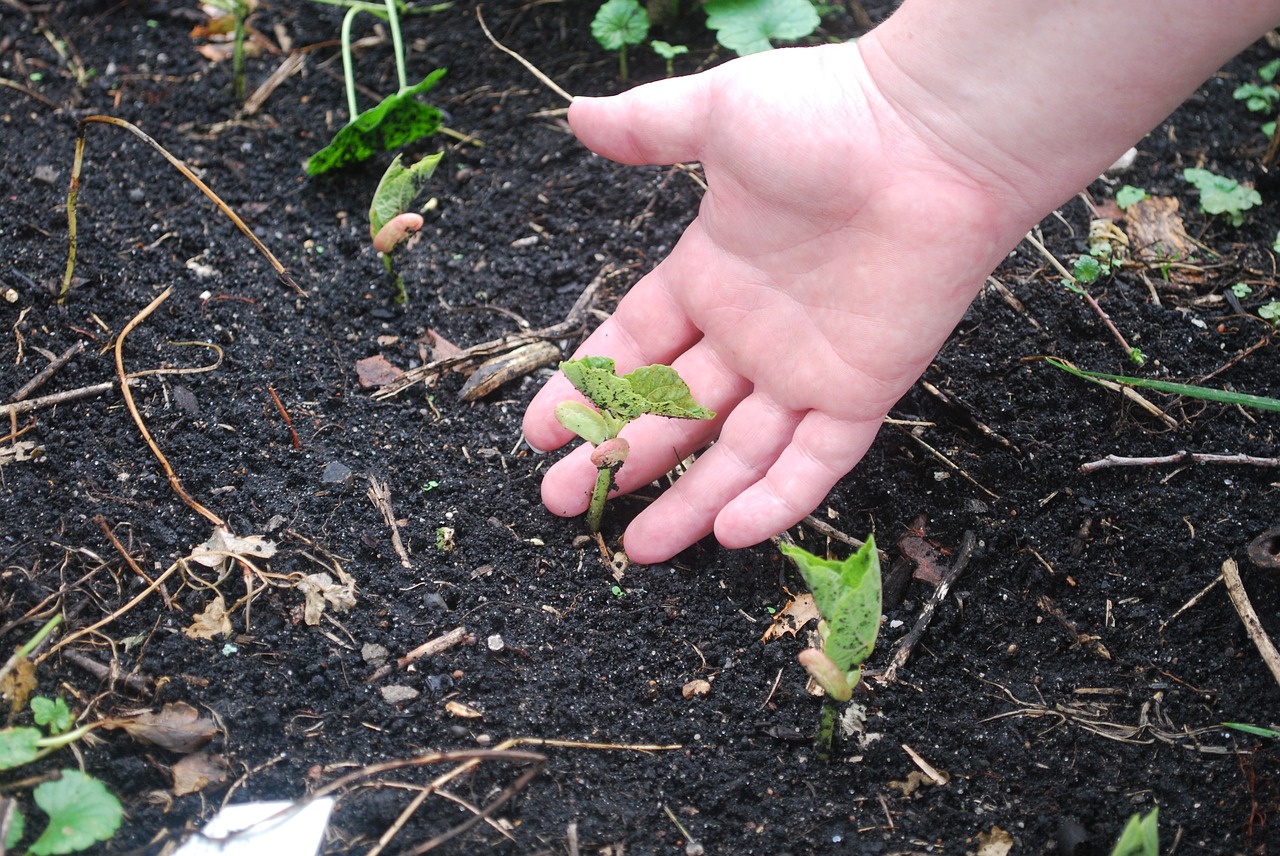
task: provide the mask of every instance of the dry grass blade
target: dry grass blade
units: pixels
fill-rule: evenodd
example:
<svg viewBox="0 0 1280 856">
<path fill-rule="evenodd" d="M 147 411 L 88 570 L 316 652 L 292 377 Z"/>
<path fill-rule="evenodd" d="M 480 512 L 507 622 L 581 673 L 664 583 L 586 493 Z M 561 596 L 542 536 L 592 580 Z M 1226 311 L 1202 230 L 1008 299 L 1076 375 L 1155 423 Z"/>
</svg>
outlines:
<svg viewBox="0 0 1280 856">
<path fill-rule="evenodd" d="M 476 11 L 476 17 L 485 35 L 494 46 L 515 59 L 528 70 L 542 83 L 548 88 L 567 101 L 572 103 L 575 98 L 543 73 L 535 66 L 519 54 L 498 42 L 487 26 L 481 13 L 481 9 L 478 5 Z"/>
</svg>

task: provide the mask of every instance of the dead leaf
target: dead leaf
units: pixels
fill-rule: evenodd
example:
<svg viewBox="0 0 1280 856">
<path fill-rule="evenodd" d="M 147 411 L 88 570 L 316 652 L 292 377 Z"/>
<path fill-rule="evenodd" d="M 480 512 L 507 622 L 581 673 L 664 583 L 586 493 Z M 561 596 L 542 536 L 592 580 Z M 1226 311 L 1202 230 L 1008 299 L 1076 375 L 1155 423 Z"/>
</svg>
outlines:
<svg viewBox="0 0 1280 856">
<path fill-rule="evenodd" d="M 682 689 L 682 694 L 685 699 L 689 699 L 697 697 L 704 697 L 710 694 L 711 690 L 711 685 L 709 681 L 702 679 L 697 679 L 687 682 Z"/>
<path fill-rule="evenodd" d="M 433 329 L 428 329 L 424 338 L 426 344 L 431 348 L 431 362 L 456 356 L 462 353 L 463 349 L 445 338 Z"/>
<path fill-rule="evenodd" d="M 216 527 L 210 538 L 193 549 L 189 560 L 221 572 L 229 560 L 237 556 L 260 558 L 270 558 L 276 553 L 276 543 L 255 535 L 240 537 L 235 535 L 224 527 Z"/>
<path fill-rule="evenodd" d="M 379 354 L 356 361 L 356 371 L 359 384 L 363 388 L 380 387 L 393 382 L 403 374 L 403 370 L 390 363 L 383 355 Z"/>
<path fill-rule="evenodd" d="M 1179 200 L 1171 197 L 1152 197 L 1133 204 L 1126 209 L 1127 232 L 1134 257 L 1151 264 L 1185 259 L 1192 254 L 1192 246 L 1179 213 Z"/>
<path fill-rule="evenodd" d="M 919 789 L 924 786 L 932 786 L 936 783 L 928 776 L 918 770 L 911 770 L 908 774 L 906 781 L 890 781 L 888 786 L 900 789 L 904 796 L 911 796 Z"/>
<path fill-rule="evenodd" d="M 997 826 L 993 826 L 989 832 L 979 832 L 977 837 L 979 844 L 976 856 L 1008 856 L 1012 849 L 1014 842 L 1010 833 Z"/>
<path fill-rule="evenodd" d="M 226 636 L 232 634 L 232 626 L 227 611 L 224 599 L 221 595 L 217 595 L 206 607 L 203 612 L 195 616 L 193 623 L 183 630 L 189 638 L 212 640 L 219 636 Z"/>
<path fill-rule="evenodd" d="M 778 612 L 773 617 L 773 621 L 763 634 L 761 641 L 766 643 L 786 635 L 795 636 L 800 629 L 819 616 L 812 594 L 807 592 L 795 596 Z"/>
<path fill-rule="evenodd" d="M 30 697 L 37 687 L 36 670 L 35 664 L 26 657 L 17 659 L 12 670 L 0 678 L 0 694 L 9 700 L 11 712 L 14 715 L 26 708 Z"/>
<path fill-rule="evenodd" d="M 122 728 L 139 741 L 156 745 L 173 752 L 188 754 L 196 751 L 208 743 L 219 732 L 216 724 L 211 717 L 202 717 L 197 709 L 184 702 L 173 702 L 165 705 L 158 714 L 148 711 L 129 717 L 117 717 L 104 725 L 110 728 Z"/>
<path fill-rule="evenodd" d="M 942 553 L 925 539 L 922 527 L 915 529 L 908 529 L 898 542 L 898 546 L 903 555 L 916 565 L 912 575 L 916 579 L 936 587 L 941 581 L 947 567 L 941 562 Z"/>
<path fill-rule="evenodd" d="M 478 718 L 483 716 L 483 712 L 476 708 L 463 703 L 451 700 L 446 703 L 445 708 L 447 712 L 456 717 L 465 718 Z"/>
<path fill-rule="evenodd" d="M 305 595 L 304 622 L 310 627 L 318 624 L 326 606 L 331 605 L 339 612 L 345 612 L 356 605 L 355 582 L 349 575 L 343 573 L 343 580 L 339 585 L 326 571 L 305 576 L 295 587 Z"/>
<path fill-rule="evenodd" d="M 174 796 L 181 796 L 202 791 L 210 785 L 219 785 L 226 781 L 231 770 L 225 757 L 220 755 L 212 755 L 206 752 L 197 752 L 184 757 L 172 766 L 171 771 L 174 780 L 173 789 Z"/>
</svg>

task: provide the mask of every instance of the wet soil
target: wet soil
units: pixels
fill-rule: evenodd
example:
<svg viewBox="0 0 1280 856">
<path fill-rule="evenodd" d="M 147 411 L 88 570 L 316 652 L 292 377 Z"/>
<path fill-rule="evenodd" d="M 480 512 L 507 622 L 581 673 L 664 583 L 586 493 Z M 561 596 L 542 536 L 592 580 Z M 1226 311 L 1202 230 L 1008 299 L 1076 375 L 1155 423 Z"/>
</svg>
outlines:
<svg viewBox="0 0 1280 856">
<path fill-rule="evenodd" d="M 189 5 L 3 2 L 0 103 L 0 281 L 15 299 L 0 304 L 0 395 L 7 399 L 70 346 L 85 344 L 33 397 L 112 382 L 117 337 L 167 287 L 174 292 L 126 335 L 124 370 L 214 368 L 138 378 L 135 407 L 187 493 L 241 537 L 263 536 L 277 551 L 227 573 L 182 561 L 215 527 L 179 497 L 116 390 L 5 418 L 5 444 L 34 443 L 34 459 L 0 465 L 0 641 L 7 655 L 55 611 L 67 616 L 58 638 L 98 625 L 39 663 L 38 692 L 63 696 L 84 722 L 184 701 L 217 721 L 207 754 L 226 763 L 226 780 L 177 797 L 171 771 L 182 755 L 115 731 L 10 776 L 11 781 L 81 763 L 124 800 L 128 820 L 104 852 L 162 852 L 229 799 L 297 799 L 363 767 L 430 752 L 491 750 L 512 737 L 590 745 L 520 745 L 546 760 L 510 800 L 436 853 L 602 853 L 714 853 L 968 853 L 1009 836 L 1015 853 L 1106 853 L 1129 814 L 1159 806 L 1163 839 L 1182 853 L 1277 853 L 1280 837 L 1277 743 L 1221 729 L 1224 720 L 1275 726 L 1280 693 L 1217 576 L 1235 558 L 1265 631 L 1280 637 L 1280 576 L 1253 566 L 1246 546 L 1278 521 L 1276 468 L 1179 463 L 1080 471 L 1104 455 L 1276 454 L 1277 414 L 1145 392 L 1169 419 L 1044 364 L 1044 354 L 1112 373 L 1132 370 L 1098 317 L 1026 243 L 999 270 L 983 294 L 919 385 L 899 404 L 868 457 L 791 536 L 814 550 L 849 551 L 831 532 L 878 537 L 906 590 L 891 602 L 871 673 L 881 672 L 936 591 L 903 554 L 963 568 L 895 681 L 868 680 L 858 695 L 863 724 L 830 766 L 817 762 L 811 740 L 819 710 L 794 659 L 810 630 L 761 640 L 800 582 L 771 545 L 731 552 L 705 541 L 668 563 L 616 571 L 577 521 L 555 518 L 540 506 L 537 481 L 551 459 L 522 445 L 518 419 L 549 367 L 464 403 L 457 372 L 380 401 L 360 381 L 358 361 L 379 356 L 403 370 L 431 359 L 432 333 L 462 347 L 563 321 L 580 292 L 599 278 L 598 313 L 668 251 L 696 210 L 700 189 L 685 169 L 620 167 L 587 153 L 567 131 L 558 99 L 484 39 L 471 2 L 405 22 L 411 77 L 449 68 L 433 97 L 465 140 L 439 137 L 409 146 L 410 158 L 445 148 L 424 230 L 398 259 L 410 302 L 394 306 L 363 215 L 387 157 L 321 180 L 305 178 L 301 163 L 346 120 L 337 47 L 341 10 L 307 3 L 264 5 L 252 21 L 270 44 L 306 55 L 254 116 L 240 114 L 228 67 L 197 55 Z M 1273 53 L 1261 44 L 1227 67 L 1143 143 L 1127 182 L 1178 200 L 1196 249 L 1189 267 L 1136 263 L 1090 289 L 1118 329 L 1151 359 L 1142 374 L 1268 395 L 1280 389 L 1272 331 L 1255 310 L 1278 297 L 1274 255 L 1280 188 L 1261 163 L 1267 140 L 1230 92 Z M 626 86 L 588 34 L 592 3 L 567 2 L 487 8 L 494 32 L 573 93 L 604 94 Z M 191 167 L 244 218 L 308 293 L 296 295 L 216 209 L 138 138 L 103 124 L 87 130 L 75 282 L 65 306 L 53 300 L 67 258 L 65 205 L 78 119 L 99 112 L 134 122 Z M 448 759 L 368 777 L 342 790 L 324 852 L 366 852 L 395 822 L 418 788 L 461 762 Z M 1181 169 L 1199 165 L 1258 186 L 1265 200 L 1238 229 L 1202 214 Z M 441 788 L 476 807 L 502 800 L 530 762 L 490 757 Z M 410 816 L 388 851 L 407 853 L 474 817 L 467 808 L 436 793 Z M 1041 224 L 1046 247 L 1069 264 L 1083 251 L 1091 213 L 1079 198 Z M 389 40 L 372 38 L 357 53 L 361 85 L 382 94 L 396 86 Z M 302 580 L 320 572 L 352 583 L 345 612 L 332 603 L 309 625 Z M 662 34 L 691 48 L 678 74 L 724 59 L 689 22 Z M 229 609 L 230 634 L 203 639 L 188 630 L 218 595 Z M 609 549 L 644 497 L 615 501 L 605 526 Z M 287 58 L 267 50 L 248 60 L 251 91 Z M 397 659 L 459 627 L 461 643 L 400 665 Z M 663 76 L 662 61 L 634 51 L 632 83 Z M 391 524 L 368 495 L 374 479 L 390 492 Z M 135 679 L 127 685 L 85 670 L 86 658 Z M 834 15 L 825 36 L 856 35 L 852 18 Z M 1103 206 L 1118 185 L 1100 180 L 1087 193 Z M 3 787 L 30 810 L 29 784 Z M 1224 295 L 1239 281 L 1252 290 L 1234 304 Z M 693 680 L 709 682 L 709 694 L 685 697 Z M 939 771 L 931 782 L 911 753 Z"/>
</svg>

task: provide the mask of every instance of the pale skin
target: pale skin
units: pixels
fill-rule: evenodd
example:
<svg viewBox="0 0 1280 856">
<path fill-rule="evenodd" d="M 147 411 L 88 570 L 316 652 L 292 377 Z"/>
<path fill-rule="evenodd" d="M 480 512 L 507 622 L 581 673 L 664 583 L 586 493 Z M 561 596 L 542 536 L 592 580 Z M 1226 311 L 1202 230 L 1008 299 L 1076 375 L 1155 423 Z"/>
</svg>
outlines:
<svg viewBox="0 0 1280 856">
<path fill-rule="evenodd" d="M 582 143 L 601 155 L 630 165 L 701 161 L 709 185 L 696 218 L 667 258 L 638 282 L 575 355 L 613 356 L 621 373 L 648 363 L 670 363 L 688 381 L 699 403 L 719 413 L 712 423 L 644 418 L 626 428 L 632 452 L 616 478 L 622 493 L 644 486 L 714 440 L 682 478 L 629 522 L 623 542 L 633 562 L 662 562 L 712 532 L 724 547 L 747 547 L 780 532 L 810 513 L 867 452 L 885 415 L 927 367 L 988 275 L 1033 225 L 1098 175 L 1228 60 L 1280 20 L 1278 0 L 1164 0 L 1147 4 L 1108 0 L 907 0 L 895 15 L 856 44 L 780 50 L 739 59 L 702 74 L 653 83 L 611 98 L 574 100 L 568 120 Z M 543 502 L 555 515 L 583 514 L 596 476 L 588 447 L 575 450 L 549 469 L 542 484 Z M 524 418 L 525 437 L 536 449 L 557 449 L 573 437 L 553 419 L 554 405 L 577 394 L 559 374 L 536 395 Z"/>
</svg>

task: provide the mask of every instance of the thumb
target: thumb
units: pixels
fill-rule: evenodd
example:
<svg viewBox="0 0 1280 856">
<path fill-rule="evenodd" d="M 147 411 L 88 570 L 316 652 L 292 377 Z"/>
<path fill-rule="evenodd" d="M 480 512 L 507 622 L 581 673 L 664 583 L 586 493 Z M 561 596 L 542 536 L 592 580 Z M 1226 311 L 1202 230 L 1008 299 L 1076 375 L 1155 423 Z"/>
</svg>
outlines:
<svg viewBox="0 0 1280 856">
<path fill-rule="evenodd" d="M 576 97 L 569 108 L 568 119 L 573 132 L 591 150 L 614 161 L 635 165 L 662 165 L 701 159 L 712 93 L 713 71 L 667 79 L 640 86 L 618 95 L 607 97 Z"/>
</svg>

